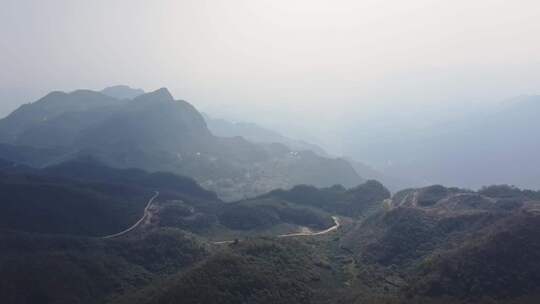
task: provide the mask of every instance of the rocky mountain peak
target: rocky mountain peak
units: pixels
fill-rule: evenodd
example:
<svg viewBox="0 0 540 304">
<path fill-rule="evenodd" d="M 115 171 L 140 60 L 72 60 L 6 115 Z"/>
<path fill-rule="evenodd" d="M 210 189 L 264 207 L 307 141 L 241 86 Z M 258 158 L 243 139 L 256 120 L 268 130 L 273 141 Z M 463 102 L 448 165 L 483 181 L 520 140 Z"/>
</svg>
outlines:
<svg viewBox="0 0 540 304">
<path fill-rule="evenodd" d="M 174 101 L 174 99 L 172 95 L 167 88 L 160 88 L 160 89 L 144 94 L 141 95 L 135 98 L 134 101 L 138 102 L 142 101 L 147 102 L 157 102 L 170 101 Z"/>
</svg>

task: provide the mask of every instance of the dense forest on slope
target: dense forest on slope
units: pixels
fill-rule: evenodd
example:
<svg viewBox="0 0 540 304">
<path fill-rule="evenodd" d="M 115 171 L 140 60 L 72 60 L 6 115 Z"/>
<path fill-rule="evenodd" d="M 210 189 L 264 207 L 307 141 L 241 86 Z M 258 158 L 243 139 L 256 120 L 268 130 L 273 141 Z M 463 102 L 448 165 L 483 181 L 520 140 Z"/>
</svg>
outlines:
<svg viewBox="0 0 540 304">
<path fill-rule="evenodd" d="M 319 189 L 315 187 L 307 185 L 298 185 L 289 190 L 283 190 L 279 189 L 260 196 L 261 199 L 269 199 L 274 198 L 289 201 L 301 205 L 316 207 L 329 212 L 343 215 L 356 217 L 381 207 L 384 200 L 390 198 L 390 193 L 381 183 L 371 180 L 352 188 L 348 189 L 340 185 Z"/>
<path fill-rule="evenodd" d="M 176 303 L 180 301 L 184 303 L 314 303 L 325 298 L 325 290 L 330 287 L 326 281 L 334 279 L 332 270 L 318 253 L 305 244 L 292 240 L 275 241 L 268 239 L 257 240 L 249 240 L 230 246 L 191 270 L 177 276 L 173 276 L 158 287 L 151 287 L 133 296 L 127 298 L 117 303 Z"/>
<path fill-rule="evenodd" d="M 92 304 L 104 303 L 109 296 L 130 293 L 168 273 L 174 273 L 206 257 L 208 252 L 204 245 L 191 236 L 176 230 L 162 230 L 153 233 L 140 235 L 135 238 L 107 240 L 69 236 L 59 236 L 0 231 L 0 293 L 3 303 L 85 303 Z"/>
<path fill-rule="evenodd" d="M 247 200 L 231 203 L 224 203 L 218 199 L 215 193 L 205 190 L 190 178 L 162 172 L 150 173 L 137 169 L 117 169 L 108 167 L 92 158 L 82 158 L 42 169 L 35 169 L 6 162 L 0 171 L 1 205 L 3 209 L 1 228 L 31 232 L 69 234 L 91 236 L 102 236 L 119 232 L 129 227 L 140 219 L 149 200 L 158 191 L 159 195 L 151 206 L 153 219 L 149 227 L 173 227 L 210 236 L 229 229 L 228 235 L 244 231 L 262 232 L 271 229 L 275 226 L 288 224 L 281 229 L 285 232 L 296 227 L 308 227 L 315 230 L 326 229 L 334 224 L 331 212 L 317 207 L 286 200 L 267 199 Z"/>
<path fill-rule="evenodd" d="M 288 197 L 271 194 L 256 199 L 227 203 L 214 200 L 215 196 L 204 192 L 197 196 L 198 190 L 179 196 L 184 186 L 164 182 L 161 189 L 169 194 L 152 209 L 152 221 L 126 235 L 111 240 L 72 235 L 56 235 L 5 230 L 0 231 L 0 296 L 12 303 L 176 303 L 238 303 L 401 303 L 533 303 L 539 290 L 537 231 L 540 223 L 538 193 L 502 185 L 487 187 L 478 192 L 437 186 L 402 191 L 389 200 L 384 200 L 368 191 L 364 200 L 377 199 L 367 206 L 379 206 L 366 213 L 360 212 L 357 217 L 341 217 L 341 226 L 328 234 L 279 238 L 274 236 L 259 237 L 274 226 L 286 224 L 290 227 L 307 227 L 315 231 L 331 226 L 330 207 L 320 208 L 309 199 L 317 196 L 306 196 L 303 201 L 298 194 Z M 127 178 L 121 173 L 133 171 L 107 168 L 95 163 L 78 163 L 73 167 L 96 166 L 105 172 L 111 170 L 110 181 L 145 180 L 148 174 L 137 170 Z M 214 243 L 215 235 L 228 237 L 229 242 Z M 342 196 L 348 191 L 335 186 L 334 195 Z M 329 189 L 315 189 L 313 193 L 324 193 Z M 52 178 L 48 173 L 35 178 Z M 72 164 L 61 165 L 63 171 Z"/>
</svg>

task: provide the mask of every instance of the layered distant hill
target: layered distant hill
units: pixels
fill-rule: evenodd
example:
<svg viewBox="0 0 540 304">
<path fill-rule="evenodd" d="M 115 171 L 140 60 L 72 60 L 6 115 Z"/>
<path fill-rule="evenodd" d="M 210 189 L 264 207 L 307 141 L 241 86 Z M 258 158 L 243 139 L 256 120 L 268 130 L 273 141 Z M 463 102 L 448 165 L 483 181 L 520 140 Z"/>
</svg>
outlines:
<svg viewBox="0 0 540 304">
<path fill-rule="evenodd" d="M 316 145 L 300 140 L 291 139 L 276 132 L 260 126 L 254 123 L 240 122 L 231 122 L 223 119 L 213 118 L 207 115 L 203 115 L 209 128 L 214 135 L 222 137 L 233 137 L 240 136 L 252 142 L 259 143 L 279 143 L 284 145 L 294 151 L 312 151 L 321 156 L 325 157 L 329 157 L 329 154 L 320 147 Z"/>
<path fill-rule="evenodd" d="M 322 157 L 331 157 L 324 149 L 317 145 L 300 140 L 292 139 L 277 132 L 263 127 L 255 123 L 237 122 L 233 122 L 223 119 L 213 118 L 207 115 L 203 115 L 211 132 L 217 136 L 228 137 L 234 137 L 239 136 L 255 143 L 278 143 L 286 146 L 293 151 L 311 151 Z M 413 177 L 409 176 L 402 178 L 398 178 L 382 173 L 366 164 L 351 158 L 344 158 L 355 170 L 360 177 L 367 179 L 373 179 L 381 182 L 393 192 L 401 190 L 406 188 L 423 184 L 423 182 L 417 180 Z"/>
<path fill-rule="evenodd" d="M 297 184 L 311 184 L 317 186 L 330 186 L 337 183 L 348 187 L 358 185 L 362 180 L 350 165 L 344 160 L 324 157 L 310 151 L 295 151 L 279 143 L 253 143 L 241 137 L 217 137 L 209 130 L 203 117 L 193 106 L 185 101 L 174 99 L 166 88 L 144 94 L 137 90 L 121 87 L 113 87 L 100 92 L 80 90 L 69 93 L 53 92 L 33 103 L 24 105 L 0 121 L 0 142 L 5 144 L 0 147 L 0 157 L 36 166 L 45 166 L 71 159 L 81 155 L 91 155 L 111 166 L 123 168 L 140 168 L 152 171 L 169 171 L 193 177 L 204 186 L 218 192 L 224 199 L 233 199 L 260 194 L 276 188 L 287 188 Z"/>
<path fill-rule="evenodd" d="M 0 229 L 5 229 L 38 233 L 79 235 L 86 236 L 101 236 L 122 231 L 134 223 L 140 218 L 147 203 L 156 191 L 160 192 L 160 199 L 180 199 L 187 202 L 202 201 L 217 203 L 219 202 L 215 193 L 203 189 L 194 180 L 168 173 L 149 173 L 136 169 L 116 169 L 108 167 L 91 159 L 78 159 L 42 169 L 36 169 L 6 161 L 0 161 Z"/>
<path fill-rule="evenodd" d="M 511 184 L 525 188 L 540 189 L 540 159 L 536 152 L 540 150 L 540 123 L 537 117 L 540 115 L 540 96 L 523 96 L 505 102 L 499 105 L 472 110 L 462 109 L 466 114 L 445 123 L 431 124 L 417 129 L 402 127 L 402 122 L 392 123 L 392 112 L 382 121 L 386 124 L 369 128 L 350 124 L 348 130 L 362 130 L 367 129 L 366 134 L 358 135 L 356 131 L 347 134 L 347 152 L 354 157 L 373 165 L 385 174 L 403 179 L 412 178 L 419 181 L 416 185 L 436 183 L 462 187 L 477 188 L 487 184 Z M 414 116 L 410 119 L 423 120 L 439 114 L 431 112 L 430 117 Z"/>
</svg>

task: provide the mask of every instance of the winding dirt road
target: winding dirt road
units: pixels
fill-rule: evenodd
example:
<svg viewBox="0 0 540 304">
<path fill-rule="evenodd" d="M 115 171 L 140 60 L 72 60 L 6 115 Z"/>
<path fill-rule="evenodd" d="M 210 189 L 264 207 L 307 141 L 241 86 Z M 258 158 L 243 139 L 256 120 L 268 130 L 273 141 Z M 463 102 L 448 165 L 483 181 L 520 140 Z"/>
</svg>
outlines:
<svg viewBox="0 0 540 304">
<path fill-rule="evenodd" d="M 118 237 L 124 235 L 138 227 L 149 215 L 149 208 L 154 200 L 159 196 L 159 192 L 155 190 L 155 195 L 151 197 L 146 206 L 144 210 L 143 215 L 135 224 L 128 228 L 118 233 L 101 237 L 103 239 L 108 239 Z"/>
<path fill-rule="evenodd" d="M 338 217 L 336 216 L 332 216 L 332 218 L 334 222 L 334 226 L 324 230 L 316 232 L 309 231 L 303 232 L 293 233 L 287 234 L 283 234 L 276 236 L 279 238 L 293 237 L 300 236 L 314 236 L 323 235 L 331 232 L 337 230 L 340 226 L 341 225 Z M 230 244 L 236 242 L 233 240 L 228 240 L 226 241 L 220 241 L 212 242 L 212 243 L 217 245 L 226 244 Z"/>
</svg>

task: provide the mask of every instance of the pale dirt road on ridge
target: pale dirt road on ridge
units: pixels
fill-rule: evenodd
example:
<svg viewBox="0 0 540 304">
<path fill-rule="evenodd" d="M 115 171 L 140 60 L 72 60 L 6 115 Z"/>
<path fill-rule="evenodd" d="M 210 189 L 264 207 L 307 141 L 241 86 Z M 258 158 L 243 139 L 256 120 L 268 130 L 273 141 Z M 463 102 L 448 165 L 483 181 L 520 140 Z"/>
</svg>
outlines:
<svg viewBox="0 0 540 304">
<path fill-rule="evenodd" d="M 128 228 L 118 233 L 109 235 L 103 236 L 100 238 L 107 239 L 118 237 L 123 235 L 133 230 L 139 226 L 149 215 L 149 208 L 154 200 L 159 196 L 159 192 L 155 190 L 155 195 L 151 197 L 146 206 L 144 210 L 143 215 L 135 224 Z"/>
<path fill-rule="evenodd" d="M 340 226 L 340 222 L 338 217 L 336 216 L 332 216 L 335 225 L 327 229 L 321 231 L 315 232 L 310 231 L 293 233 L 287 234 L 283 234 L 276 236 L 279 238 L 293 237 L 300 236 L 314 236 L 323 235 L 331 232 L 337 230 Z M 212 243 L 217 245 L 234 243 L 236 241 L 232 240 L 229 240 L 225 241 L 220 241 L 212 242 Z"/>
</svg>

